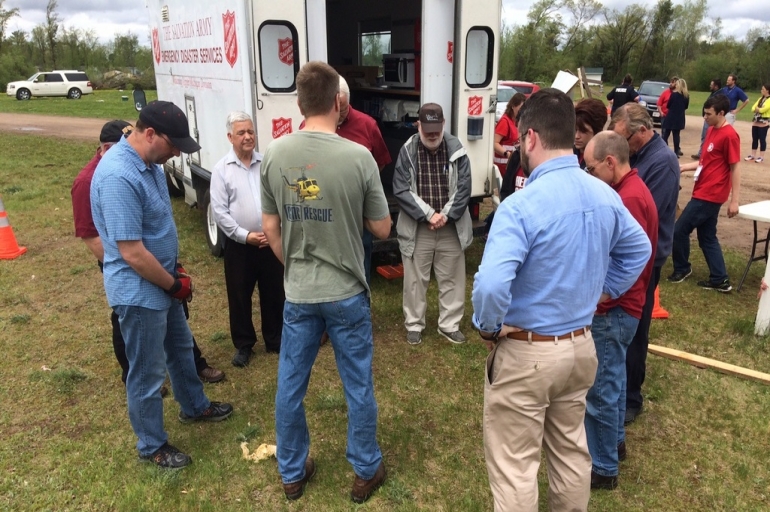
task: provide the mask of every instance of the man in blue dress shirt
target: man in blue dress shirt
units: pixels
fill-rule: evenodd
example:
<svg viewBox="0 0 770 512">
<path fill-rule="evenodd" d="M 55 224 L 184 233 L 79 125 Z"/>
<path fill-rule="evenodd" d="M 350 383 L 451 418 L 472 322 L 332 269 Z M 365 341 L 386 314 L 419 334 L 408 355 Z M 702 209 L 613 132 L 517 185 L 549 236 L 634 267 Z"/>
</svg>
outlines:
<svg viewBox="0 0 770 512">
<path fill-rule="evenodd" d="M 597 359 L 590 327 L 598 303 L 624 294 L 637 279 L 652 254 L 649 239 L 613 190 L 581 170 L 573 151 L 575 113 L 571 99 L 556 89 L 543 89 L 529 98 L 520 111 L 521 165 L 528 178 L 527 187 L 505 200 L 498 209 L 472 290 L 473 323 L 491 350 L 487 362 L 484 409 L 484 438 L 486 462 L 496 510 L 536 511 L 538 507 L 537 475 L 543 442 L 549 464 L 549 510 L 586 510 L 590 495 L 591 462 L 584 425 L 586 395 L 596 376 Z"/>
</svg>

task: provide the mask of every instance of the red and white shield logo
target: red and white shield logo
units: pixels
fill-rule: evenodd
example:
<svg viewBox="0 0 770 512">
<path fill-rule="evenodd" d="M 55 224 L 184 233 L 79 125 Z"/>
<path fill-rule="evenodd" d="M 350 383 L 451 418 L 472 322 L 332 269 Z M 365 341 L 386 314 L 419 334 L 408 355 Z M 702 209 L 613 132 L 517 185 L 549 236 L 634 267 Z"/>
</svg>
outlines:
<svg viewBox="0 0 770 512">
<path fill-rule="evenodd" d="M 152 45 L 153 53 L 156 64 L 160 64 L 161 55 L 161 51 L 159 37 L 159 33 L 157 28 L 152 28 Z"/>
<path fill-rule="evenodd" d="M 482 96 L 470 96 L 468 103 L 468 115 L 473 116 L 478 116 L 482 114 Z"/>
<path fill-rule="evenodd" d="M 447 59 L 449 63 L 453 63 L 453 53 L 454 45 L 452 41 L 448 41 L 447 46 Z"/>
<path fill-rule="evenodd" d="M 276 139 L 284 135 L 292 133 L 292 122 L 291 118 L 279 118 L 275 119 L 272 119 L 272 137 Z"/>
<path fill-rule="evenodd" d="M 224 41 L 225 57 L 229 65 L 233 68 L 238 58 L 238 45 L 236 32 L 235 13 L 228 10 L 226 13 L 222 14 L 224 30 Z"/>
<path fill-rule="evenodd" d="M 279 49 L 279 60 L 284 63 L 291 66 L 294 64 L 294 48 L 293 41 L 290 36 L 287 39 L 278 39 Z"/>
</svg>

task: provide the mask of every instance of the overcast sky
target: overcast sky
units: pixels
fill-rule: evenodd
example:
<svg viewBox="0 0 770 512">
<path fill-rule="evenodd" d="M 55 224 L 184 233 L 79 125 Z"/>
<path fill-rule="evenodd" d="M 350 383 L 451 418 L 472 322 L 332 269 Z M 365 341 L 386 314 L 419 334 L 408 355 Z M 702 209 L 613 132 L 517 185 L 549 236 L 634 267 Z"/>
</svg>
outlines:
<svg viewBox="0 0 770 512">
<path fill-rule="evenodd" d="M 108 1 L 104 0 L 60 0 L 57 10 L 62 24 L 69 28 L 94 29 L 102 43 L 114 38 L 115 34 L 124 34 L 130 32 L 138 36 L 140 44 L 149 46 L 147 9 L 143 0 Z M 722 16 L 723 26 L 723 35 L 732 35 L 741 39 L 749 28 L 761 26 L 770 21 L 770 11 L 749 0 L 735 0 L 729 3 L 729 10 L 725 2 L 710 1 L 712 16 Z M 9 24 L 8 33 L 18 29 L 30 32 L 35 25 L 45 22 L 45 10 L 48 0 L 5 0 L 4 9 L 16 7 L 20 8 L 20 16 L 12 19 Z M 532 0 L 503 0 L 503 17 L 509 24 L 519 24 L 525 21 L 527 12 L 532 4 Z M 633 2 L 629 0 L 605 0 L 601 2 L 607 7 L 622 9 Z M 635 3 L 653 6 L 657 0 L 639 0 Z M 675 5 L 681 0 L 674 0 Z"/>
</svg>

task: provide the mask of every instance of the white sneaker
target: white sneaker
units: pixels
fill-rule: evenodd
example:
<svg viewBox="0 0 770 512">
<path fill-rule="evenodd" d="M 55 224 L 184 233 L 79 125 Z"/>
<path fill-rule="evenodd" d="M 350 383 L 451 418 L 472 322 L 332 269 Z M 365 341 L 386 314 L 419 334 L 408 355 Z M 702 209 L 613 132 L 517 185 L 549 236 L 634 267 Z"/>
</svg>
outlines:
<svg viewBox="0 0 770 512">
<path fill-rule="evenodd" d="M 749 161 L 754 160 L 754 156 L 750 155 L 749 155 L 743 159 L 746 161 Z"/>
</svg>

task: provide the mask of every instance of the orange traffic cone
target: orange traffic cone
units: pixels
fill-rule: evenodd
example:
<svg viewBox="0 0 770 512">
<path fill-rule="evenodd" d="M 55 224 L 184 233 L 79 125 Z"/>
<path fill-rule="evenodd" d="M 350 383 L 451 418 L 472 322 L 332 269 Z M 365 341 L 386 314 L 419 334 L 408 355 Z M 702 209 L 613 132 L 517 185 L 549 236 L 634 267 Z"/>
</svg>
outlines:
<svg viewBox="0 0 770 512">
<path fill-rule="evenodd" d="M 656 287 L 654 295 L 654 305 L 652 315 L 652 319 L 666 319 L 670 316 L 669 312 L 662 308 L 660 304 L 659 287 Z"/>
<path fill-rule="evenodd" d="M 0 259 L 13 259 L 23 254 L 27 251 L 26 247 L 19 247 L 16 240 L 11 227 L 1 197 L 0 199 Z"/>
</svg>

